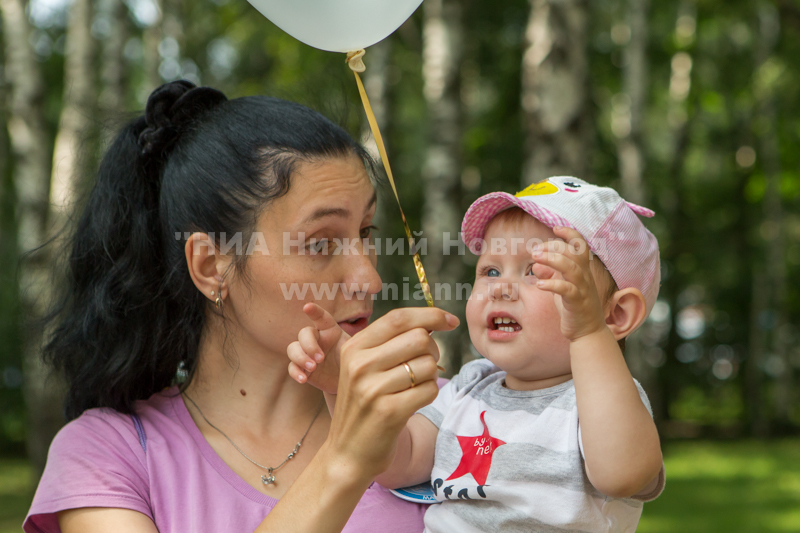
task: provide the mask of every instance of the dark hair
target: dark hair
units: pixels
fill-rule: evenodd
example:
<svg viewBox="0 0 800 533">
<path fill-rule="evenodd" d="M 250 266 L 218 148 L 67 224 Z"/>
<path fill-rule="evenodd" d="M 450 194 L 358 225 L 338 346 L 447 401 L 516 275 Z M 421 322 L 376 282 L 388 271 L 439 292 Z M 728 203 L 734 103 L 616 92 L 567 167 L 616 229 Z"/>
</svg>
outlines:
<svg viewBox="0 0 800 533">
<path fill-rule="evenodd" d="M 146 112 L 122 128 L 100 163 L 94 185 L 69 244 L 65 294 L 49 316 L 54 331 L 43 351 L 47 361 L 65 374 L 69 385 L 66 401 L 66 418 L 73 419 L 89 408 L 110 407 L 125 413 L 132 413 L 133 403 L 171 385 L 181 362 L 192 375 L 209 300 L 196 289 L 186 269 L 183 232 L 224 232 L 230 236 L 240 232 L 246 246 L 261 209 L 270 201 L 289 192 L 294 166 L 300 161 L 351 156 L 360 157 L 371 174 L 374 168 L 368 154 L 349 134 L 318 113 L 295 103 L 258 95 L 227 101 L 222 93 L 185 82 L 173 82 L 159 88 L 149 97 Z M 247 254 L 236 255 L 235 265 L 242 266 Z"/>
</svg>

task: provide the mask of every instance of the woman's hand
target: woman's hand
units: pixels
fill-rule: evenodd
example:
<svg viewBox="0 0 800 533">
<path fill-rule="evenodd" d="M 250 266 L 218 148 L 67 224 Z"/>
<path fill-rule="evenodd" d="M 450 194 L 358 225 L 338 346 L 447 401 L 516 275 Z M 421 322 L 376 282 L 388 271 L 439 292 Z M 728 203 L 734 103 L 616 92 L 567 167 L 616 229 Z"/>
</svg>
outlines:
<svg viewBox="0 0 800 533">
<path fill-rule="evenodd" d="M 392 311 L 343 343 L 339 352 L 339 371 L 338 392 L 328 437 L 309 465 L 259 527 L 256 532 L 293 531 L 340 531 L 366 489 L 376 476 L 387 469 L 394 459 L 399 434 L 408 420 L 418 409 L 434 400 L 438 392 L 436 381 L 439 352 L 428 331 L 451 330 L 460 323 L 456 317 L 436 308 L 406 308 Z M 402 363 L 408 364 L 414 375 L 414 387 L 409 373 Z M 334 342 L 335 335 L 331 335 L 330 342 Z M 288 523 L 294 529 L 285 529 Z"/>
<path fill-rule="evenodd" d="M 338 459 L 372 476 L 382 473 L 393 461 L 398 435 L 408 420 L 417 410 L 433 401 L 438 393 L 437 383 L 439 351 L 429 331 L 452 331 L 459 323 L 458 318 L 440 309 L 432 308 L 404 308 L 393 310 L 344 343 L 340 351 L 340 371 L 337 400 L 327 443 Z M 409 366 L 411 373 L 405 368 L 404 363 Z"/>
<path fill-rule="evenodd" d="M 297 340 L 288 346 L 287 351 L 290 361 L 288 370 L 291 377 L 300 383 L 308 383 L 329 394 L 336 394 L 337 390 L 340 370 L 340 353 L 342 345 L 351 338 L 342 330 L 331 314 L 315 303 L 308 303 L 302 309 L 315 325 L 301 329 Z"/>
</svg>

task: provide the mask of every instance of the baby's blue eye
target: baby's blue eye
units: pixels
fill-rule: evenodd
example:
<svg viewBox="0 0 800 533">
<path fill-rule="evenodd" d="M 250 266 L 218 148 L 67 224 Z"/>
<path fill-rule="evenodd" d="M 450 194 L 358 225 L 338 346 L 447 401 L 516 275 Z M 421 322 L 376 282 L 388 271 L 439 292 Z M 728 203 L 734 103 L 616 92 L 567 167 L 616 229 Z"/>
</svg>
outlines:
<svg viewBox="0 0 800 533">
<path fill-rule="evenodd" d="M 487 276 L 490 277 L 498 277 L 500 276 L 500 272 L 497 269 L 493 268 L 489 268 L 486 273 Z"/>
</svg>

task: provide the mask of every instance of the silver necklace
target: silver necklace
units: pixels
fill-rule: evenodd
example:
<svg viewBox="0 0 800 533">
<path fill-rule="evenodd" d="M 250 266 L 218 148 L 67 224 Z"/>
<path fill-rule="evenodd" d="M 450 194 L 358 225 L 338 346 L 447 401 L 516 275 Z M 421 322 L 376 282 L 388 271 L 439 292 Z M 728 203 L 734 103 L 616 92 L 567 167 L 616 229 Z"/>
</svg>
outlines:
<svg viewBox="0 0 800 533">
<path fill-rule="evenodd" d="M 196 403 L 184 392 L 183 394 L 193 405 L 208 425 L 217 431 L 244 457 L 250 462 L 261 469 L 267 470 L 267 474 L 260 476 L 263 484 L 268 485 L 277 483 L 274 473 L 283 466 L 297 454 L 303 443 L 303 442 L 321 411 L 324 401 L 323 397 L 314 416 L 309 426 L 299 441 L 295 445 L 293 451 L 289 453 L 286 459 L 278 465 L 274 467 L 270 467 L 259 464 L 244 453 L 225 433 L 210 422 Z"/>
</svg>

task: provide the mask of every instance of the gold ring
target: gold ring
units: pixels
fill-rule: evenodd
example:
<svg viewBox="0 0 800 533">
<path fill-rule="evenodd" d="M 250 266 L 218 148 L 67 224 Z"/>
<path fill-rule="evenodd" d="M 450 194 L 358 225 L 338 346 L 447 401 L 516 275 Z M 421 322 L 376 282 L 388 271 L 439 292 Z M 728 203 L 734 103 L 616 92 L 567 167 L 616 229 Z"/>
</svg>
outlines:
<svg viewBox="0 0 800 533">
<path fill-rule="evenodd" d="M 409 364 L 404 362 L 403 365 L 405 368 L 408 374 L 411 381 L 411 388 L 415 387 L 416 383 L 415 376 L 409 365 Z"/>
</svg>

